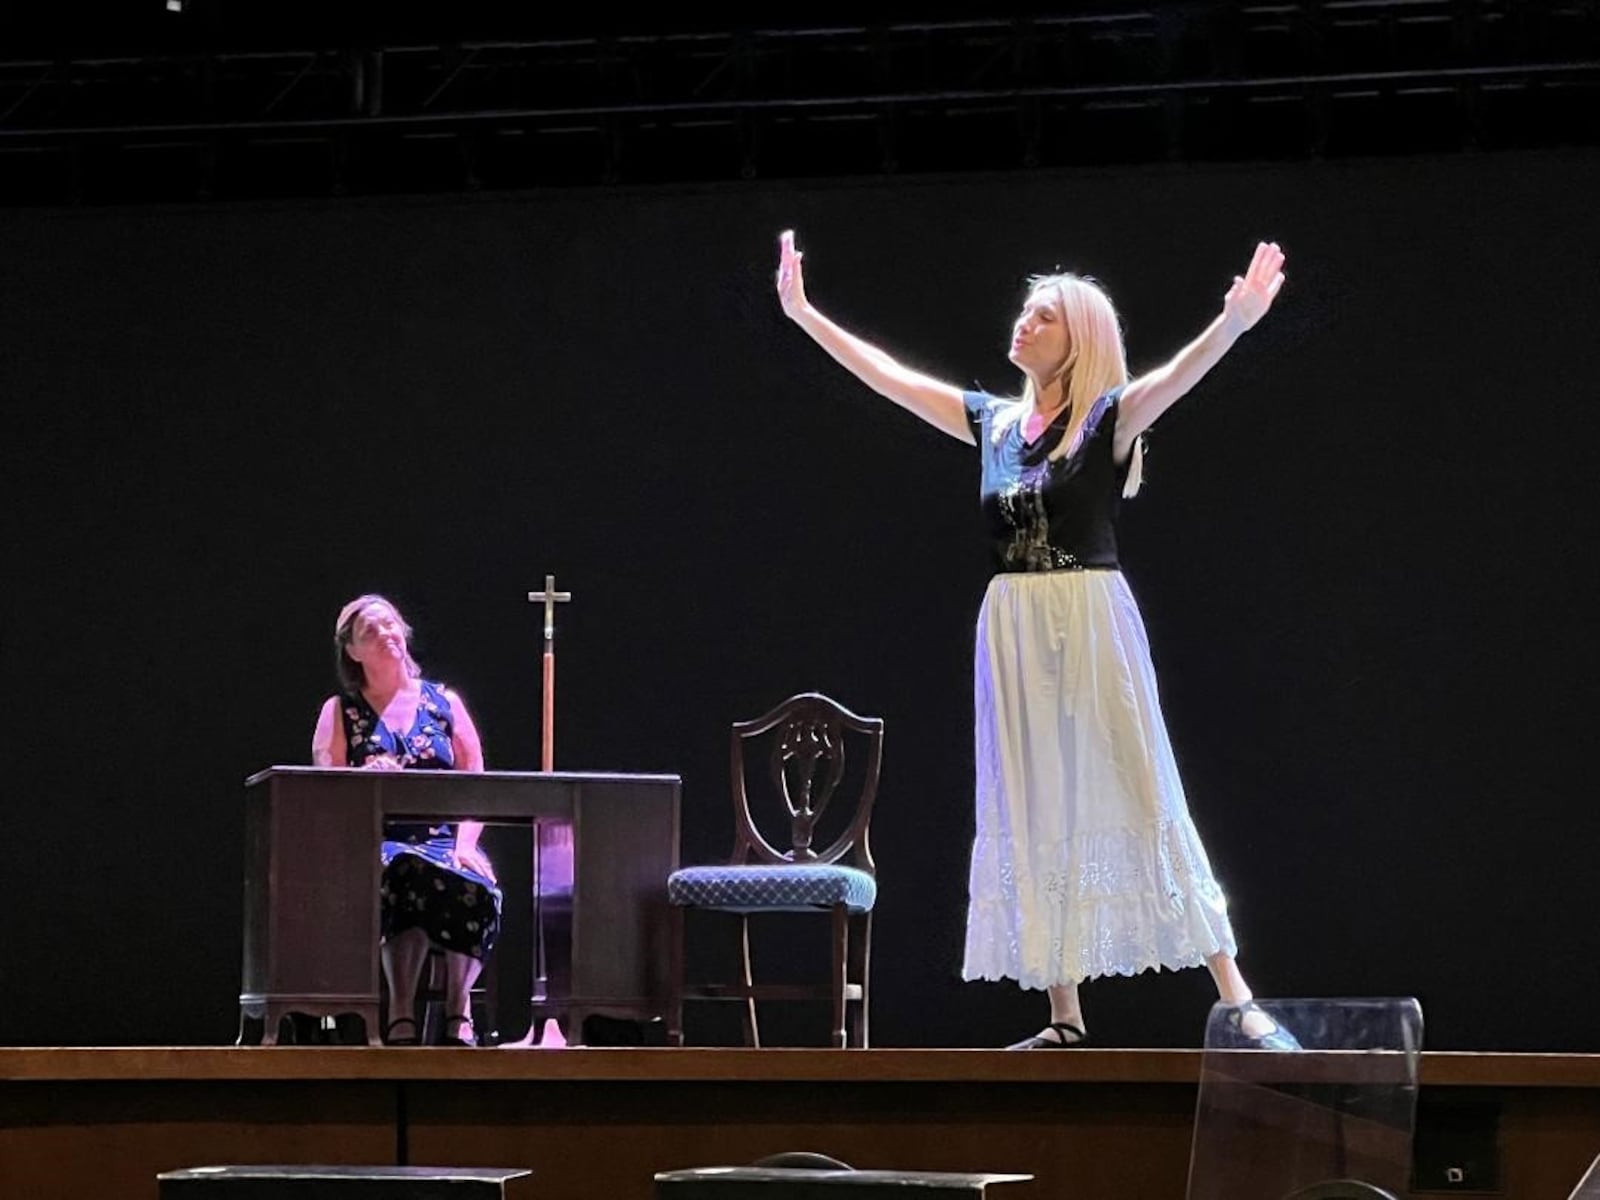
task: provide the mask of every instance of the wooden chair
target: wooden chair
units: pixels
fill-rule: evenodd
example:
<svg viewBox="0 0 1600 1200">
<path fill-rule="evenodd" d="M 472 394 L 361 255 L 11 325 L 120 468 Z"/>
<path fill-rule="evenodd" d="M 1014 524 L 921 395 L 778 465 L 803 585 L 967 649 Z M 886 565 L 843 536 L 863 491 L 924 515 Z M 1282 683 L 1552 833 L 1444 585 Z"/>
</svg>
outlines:
<svg viewBox="0 0 1600 1200">
<path fill-rule="evenodd" d="M 726 864 L 681 869 L 668 878 L 672 931 L 668 1032 L 669 1044 L 683 1045 L 682 1012 L 684 1000 L 742 1000 L 746 1045 L 760 1046 L 757 1000 L 832 999 L 832 1045 L 866 1047 L 869 1041 L 869 984 L 871 919 L 877 888 L 868 832 L 881 767 L 883 720 L 860 717 L 818 692 L 791 696 L 765 716 L 732 725 L 730 760 L 735 835 L 732 853 Z M 757 984 L 752 977 L 749 918 L 764 911 L 828 913 L 832 926 L 832 960 L 827 983 L 816 985 Z M 730 913 L 739 918 L 743 973 L 739 982 L 687 985 L 684 980 L 685 911 L 692 908 Z M 767 758 L 769 788 L 786 812 L 788 848 L 781 850 L 763 835 L 753 817 L 746 781 L 746 749 L 764 739 L 771 743 Z M 864 771 L 841 833 L 821 852 L 812 847 L 818 823 L 827 809 L 847 802 L 835 794 L 846 774 L 846 738 L 865 746 Z M 837 824 L 841 812 L 836 806 L 831 824 Z"/>
</svg>

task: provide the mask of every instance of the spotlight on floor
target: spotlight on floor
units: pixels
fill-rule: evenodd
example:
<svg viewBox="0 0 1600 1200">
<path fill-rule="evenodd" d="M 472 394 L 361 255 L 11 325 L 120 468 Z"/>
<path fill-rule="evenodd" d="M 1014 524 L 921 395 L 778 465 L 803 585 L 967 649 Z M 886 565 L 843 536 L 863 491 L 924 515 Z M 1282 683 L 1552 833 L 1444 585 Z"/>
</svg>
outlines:
<svg viewBox="0 0 1600 1200">
<path fill-rule="evenodd" d="M 167 11 L 177 13 L 183 12 L 185 5 L 185 0 L 165 0 Z"/>
</svg>

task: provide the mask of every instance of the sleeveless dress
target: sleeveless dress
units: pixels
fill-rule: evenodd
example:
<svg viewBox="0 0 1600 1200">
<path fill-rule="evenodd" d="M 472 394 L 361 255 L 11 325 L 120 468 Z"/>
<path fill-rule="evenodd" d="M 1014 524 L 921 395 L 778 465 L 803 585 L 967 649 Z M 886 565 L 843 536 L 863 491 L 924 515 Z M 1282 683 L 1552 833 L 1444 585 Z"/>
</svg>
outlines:
<svg viewBox="0 0 1600 1200">
<path fill-rule="evenodd" d="M 1115 520 L 1126 472 L 1112 454 L 1120 387 L 1095 401 L 1071 454 L 1051 460 L 1069 421 L 1065 412 L 1031 444 L 1024 439 L 1020 420 L 1006 420 L 1011 403 L 977 391 L 963 396 L 982 458 L 981 496 L 996 567 L 979 612 L 975 660 L 976 833 L 972 852 L 963 979 L 1010 979 L 1034 989 L 1106 975 L 1195 966 L 1217 951 L 1237 952 L 1223 896 L 1192 820 L 1166 731 L 1142 617 L 1118 565 Z"/>
<path fill-rule="evenodd" d="M 456 830 L 450 823 L 423 824 L 388 822 L 382 847 L 381 928 L 383 941 L 412 928 L 421 928 L 433 944 L 481 959 L 490 953 L 499 930 L 502 895 L 493 880 L 451 862 Z M 409 728 L 399 732 L 388 727 L 360 693 L 339 695 L 349 766 L 360 767 L 370 758 L 388 754 L 410 769 L 454 769 L 453 710 L 441 684 L 422 679 L 418 705 Z"/>
</svg>

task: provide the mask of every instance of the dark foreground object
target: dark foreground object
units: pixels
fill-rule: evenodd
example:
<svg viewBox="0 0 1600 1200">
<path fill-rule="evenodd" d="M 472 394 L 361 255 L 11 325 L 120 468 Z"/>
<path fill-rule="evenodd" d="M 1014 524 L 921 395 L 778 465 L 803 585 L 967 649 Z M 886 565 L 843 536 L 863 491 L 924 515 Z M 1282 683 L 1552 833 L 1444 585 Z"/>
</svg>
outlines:
<svg viewBox="0 0 1600 1200">
<path fill-rule="evenodd" d="M 400 1166 L 235 1165 L 191 1168 L 158 1175 L 161 1200 L 529 1200 L 533 1195 L 531 1173 L 525 1169 Z"/>
<path fill-rule="evenodd" d="M 1028 1174 L 1008 1174 L 749 1166 L 700 1168 L 659 1173 L 655 1176 L 656 1200 L 896 1200 L 965 1197 L 983 1197 L 987 1184 L 1031 1181 Z"/>
</svg>

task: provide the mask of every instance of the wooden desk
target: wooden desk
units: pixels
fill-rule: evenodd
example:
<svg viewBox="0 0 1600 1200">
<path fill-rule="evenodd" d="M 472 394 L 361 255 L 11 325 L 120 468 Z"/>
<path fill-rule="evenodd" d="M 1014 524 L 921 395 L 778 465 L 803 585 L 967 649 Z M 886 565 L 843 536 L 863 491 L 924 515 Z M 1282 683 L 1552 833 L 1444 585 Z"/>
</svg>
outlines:
<svg viewBox="0 0 1600 1200">
<path fill-rule="evenodd" d="M 243 966 L 240 1043 L 261 1023 L 263 1043 L 275 1042 L 279 1018 L 290 1011 L 319 1017 L 353 1012 L 364 1019 L 371 1042 L 379 1033 L 379 849 L 386 820 L 466 820 L 531 825 L 536 863 L 540 847 L 570 846 L 570 905 L 548 905 L 570 915 L 570 969 L 558 973 L 564 994 L 550 996 L 546 1008 L 565 1013 L 574 1031 L 589 1011 L 638 1016 L 662 1015 L 669 963 L 666 878 L 678 865 L 680 777 L 671 775 L 422 771 L 388 772 L 275 765 L 246 780 Z M 551 870 L 534 886 L 553 902 L 550 885 Z"/>
</svg>

